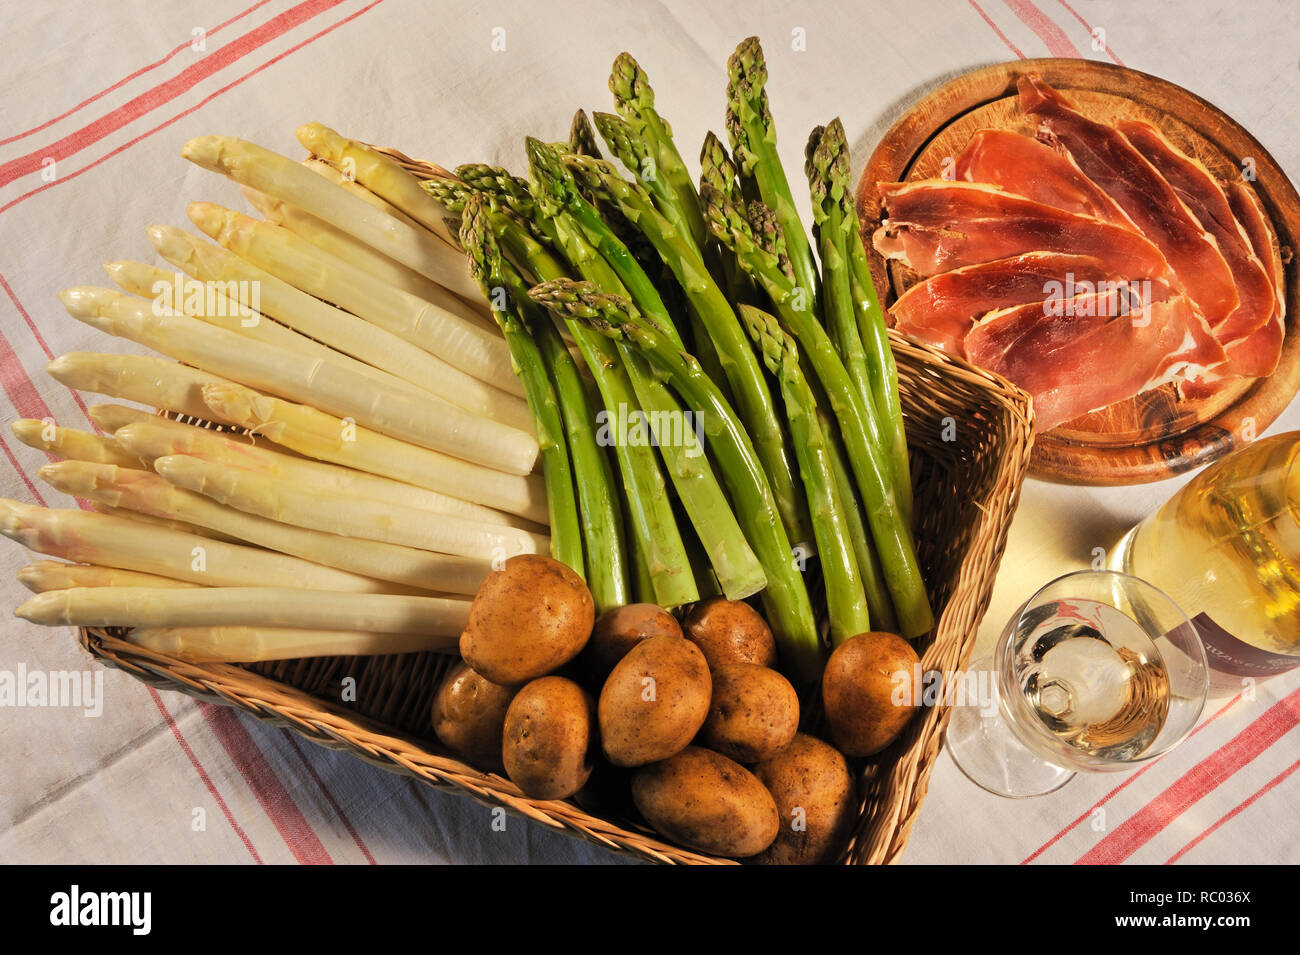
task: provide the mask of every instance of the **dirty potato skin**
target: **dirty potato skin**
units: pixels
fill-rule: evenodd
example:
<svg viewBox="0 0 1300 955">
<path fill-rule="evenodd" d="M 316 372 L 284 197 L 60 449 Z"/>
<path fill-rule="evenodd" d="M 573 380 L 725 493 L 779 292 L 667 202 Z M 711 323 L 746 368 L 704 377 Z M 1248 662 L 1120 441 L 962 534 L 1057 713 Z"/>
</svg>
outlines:
<svg viewBox="0 0 1300 955">
<path fill-rule="evenodd" d="M 776 802 L 758 778 L 736 762 L 709 750 L 691 746 L 670 758 L 638 769 L 632 779 L 632 797 L 639 811 L 656 831 L 675 842 L 702 852 L 729 857 L 748 857 L 763 851 L 778 836 L 779 820 Z"/>
<path fill-rule="evenodd" d="M 520 690 L 508 708 L 504 722 L 502 759 L 508 776 L 528 796 L 539 799 L 562 799 L 571 796 L 585 784 L 592 773 L 596 726 L 593 702 L 589 694 L 574 682 L 562 677 L 549 676 L 532 681 Z"/>
<path fill-rule="evenodd" d="M 594 603 L 584 581 L 566 565 L 543 555 L 518 555 L 506 561 L 503 568 L 488 575 L 471 604 L 467 627 L 460 639 L 460 652 L 465 661 L 488 680 L 503 685 L 522 684 L 553 671 L 576 656 L 587 642 L 594 623 Z"/>
<path fill-rule="evenodd" d="M 605 754 L 614 765 L 626 767 L 642 765 L 667 758 L 687 746 L 702 726 L 708 713 L 712 682 L 704 655 L 694 644 L 682 638 L 670 636 L 655 636 L 639 641 L 614 668 L 600 693 L 598 711 L 601 740 Z"/>
<path fill-rule="evenodd" d="M 910 644 L 897 635 L 885 633 L 865 633 L 851 638 L 836 648 L 827 662 L 822 682 L 824 704 L 833 743 L 847 757 L 873 756 L 894 741 L 916 712 L 921 696 L 921 687 L 916 685 L 914 677 L 919 658 Z M 896 690 L 909 705 L 896 705 L 894 701 Z"/>
<path fill-rule="evenodd" d="M 747 604 L 715 596 L 697 603 L 686 616 L 682 628 L 685 636 L 700 647 L 711 669 L 730 663 L 749 663 L 767 667 L 775 667 L 777 660 L 776 644 L 770 628 L 760 615 Z"/>
<path fill-rule="evenodd" d="M 752 763 L 774 755 L 790 743 L 798 729 L 800 710 L 798 695 L 788 680 L 776 670 L 750 663 L 735 663 L 715 667 L 712 671 L 713 688 L 709 710 L 702 732 L 702 741 L 707 747 L 741 763 Z"/>
<path fill-rule="evenodd" d="M 828 744 L 807 734 L 797 734 L 789 745 L 776 754 L 752 766 L 751 770 L 773 796 L 780 820 L 779 832 L 770 846 L 751 861 L 759 864 L 782 865 L 819 865 L 833 862 L 847 839 L 856 811 L 855 786 L 843 754 Z"/>
<path fill-rule="evenodd" d="M 432 723 L 437 738 L 450 750 L 478 769 L 501 770 L 502 737 L 506 711 L 519 688 L 502 686 L 489 682 L 462 661 L 449 670 L 439 687 L 432 704 Z"/>
<path fill-rule="evenodd" d="M 640 641 L 650 636 L 683 636 L 681 626 L 671 613 L 653 604 L 637 603 L 609 610 L 597 619 L 590 639 L 582 654 L 584 669 L 595 680 L 603 682 L 616 664 Z"/>
</svg>

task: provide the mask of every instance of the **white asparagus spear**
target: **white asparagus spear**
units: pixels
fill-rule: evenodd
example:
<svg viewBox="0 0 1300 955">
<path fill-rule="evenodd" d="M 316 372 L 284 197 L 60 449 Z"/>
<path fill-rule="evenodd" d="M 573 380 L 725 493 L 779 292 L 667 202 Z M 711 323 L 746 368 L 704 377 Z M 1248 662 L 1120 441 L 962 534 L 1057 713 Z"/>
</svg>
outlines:
<svg viewBox="0 0 1300 955">
<path fill-rule="evenodd" d="M 353 235 L 371 246 L 453 291 L 468 295 L 475 293 L 464 256 L 451 249 L 445 241 L 423 228 L 415 228 L 377 209 L 292 160 L 252 143 L 228 136 L 202 136 L 188 142 L 182 149 L 182 156 L 202 167 L 227 176 L 233 180 L 292 203 Z"/>
<path fill-rule="evenodd" d="M 520 554 L 549 552 L 549 538 L 511 527 L 483 524 L 415 509 L 380 503 L 315 489 L 305 491 L 257 472 L 221 465 L 182 454 L 158 458 L 153 465 L 158 474 L 172 483 L 231 507 L 266 519 L 349 538 L 382 542 L 489 561 L 506 559 Z M 424 584 L 434 589 L 445 589 L 436 581 Z"/>
<path fill-rule="evenodd" d="M 409 592 L 406 588 L 250 546 L 231 544 L 124 518 L 86 511 L 43 508 L 0 498 L 0 533 L 34 551 L 67 560 L 160 575 L 206 586 L 293 586 L 361 593 Z"/>
<path fill-rule="evenodd" d="M 67 387 L 163 408 L 192 417 L 229 423 L 206 405 L 201 394 L 203 386 L 210 384 L 234 384 L 226 379 L 173 361 L 153 356 L 72 352 L 53 359 L 46 367 L 48 374 Z"/>
<path fill-rule="evenodd" d="M 173 454 L 184 454 L 222 464 L 259 471 L 304 490 L 320 489 L 362 498 L 454 516 L 489 524 L 498 524 L 536 529 L 532 523 L 500 511 L 423 488 L 344 467 L 303 458 L 251 443 L 256 439 L 237 434 L 215 432 L 154 416 L 121 427 L 114 434 L 115 441 L 145 462 Z"/>
<path fill-rule="evenodd" d="M 360 184 L 353 179 L 349 179 L 343 172 L 324 160 L 312 155 L 299 161 L 301 165 L 355 196 L 374 208 L 380 210 L 414 229 L 419 230 L 423 227 L 401 211 Z M 449 248 L 459 251 L 457 243 L 443 239 L 441 234 L 435 234 Z"/>
<path fill-rule="evenodd" d="M 448 405 L 438 406 L 407 393 L 376 389 L 374 381 L 338 363 L 315 360 L 265 343 L 253 348 L 239 335 L 184 316 L 155 314 L 150 303 L 107 288 L 81 287 L 63 290 L 59 296 L 72 317 L 112 335 L 127 338 L 167 355 L 244 384 L 318 407 L 386 434 L 497 469 L 520 474 L 530 473 L 537 459 L 538 444 L 530 434 Z"/>
<path fill-rule="evenodd" d="M 148 471 L 132 471 L 104 465 L 67 461 L 43 466 L 37 473 L 44 481 L 67 493 L 151 516 L 179 520 L 218 531 L 265 548 L 368 577 L 400 583 L 419 590 L 473 595 L 491 569 L 490 560 L 436 554 L 424 549 L 369 540 L 351 539 L 274 520 L 220 504 L 201 494 L 175 485 L 164 477 Z"/>
<path fill-rule="evenodd" d="M 49 452 L 65 459 L 106 463 L 131 468 L 142 468 L 143 464 L 138 458 L 123 449 L 113 438 L 55 425 L 51 422 L 34 419 L 20 419 L 11 423 L 11 428 L 16 437 L 27 446 Z"/>
<path fill-rule="evenodd" d="M 326 656 L 365 656 L 410 653 L 428 651 L 455 655 L 458 645 L 458 634 L 414 633 L 376 633 L 364 631 L 338 631 L 285 628 L 219 626 L 215 627 L 186 627 L 140 628 L 129 631 L 126 638 L 132 644 L 162 654 L 191 662 L 217 662 L 244 663 Z"/>
<path fill-rule="evenodd" d="M 313 296 L 332 303 L 425 350 L 477 379 L 521 396 L 524 390 L 513 370 L 509 349 L 503 337 L 381 280 L 349 262 L 321 250 L 286 229 L 212 203 L 194 202 L 188 206 L 190 221 L 222 247 Z"/>
<path fill-rule="evenodd" d="M 88 413 L 93 423 L 101 430 L 115 437 L 117 431 L 128 424 L 155 419 L 170 420 L 151 411 L 113 403 L 98 403 L 88 407 Z"/>
<path fill-rule="evenodd" d="M 314 155 L 337 167 L 351 170 L 353 179 L 434 233 L 454 244 L 452 233 L 443 220 L 443 210 L 421 188 L 416 177 L 402 167 L 397 161 L 358 141 L 347 138 L 318 122 L 312 122 L 298 127 L 297 140 Z"/>
<path fill-rule="evenodd" d="M 198 585 L 157 575 L 87 564 L 78 564 L 49 560 L 39 560 L 21 568 L 16 575 L 18 581 L 34 594 L 55 590 L 85 587 L 139 587 L 184 588 L 194 587 Z"/>
<path fill-rule="evenodd" d="M 520 419 L 519 399 L 454 367 L 421 348 L 342 309 L 318 299 L 219 246 L 201 240 L 175 227 L 154 225 L 146 231 L 159 256 L 199 281 L 226 283 L 245 306 L 256 304 L 265 314 L 306 335 L 453 404 L 508 423 Z M 256 288 L 257 302 L 250 301 Z"/>
<path fill-rule="evenodd" d="M 386 256 L 345 232 L 287 202 L 243 186 L 241 191 L 252 206 L 269 221 L 285 228 L 322 251 L 351 263 L 379 280 L 434 304 L 495 334 L 500 333 L 484 308 L 479 309 L 416 272 Z"/>
<path fill-rule="evenodd" d="M 539 522 L 548 520 L 544 481 L 540 476 L 508 474 L 473 464 L 358 426 L 347 427 L 340 419 L 306 405 L 291 403 L 230 383 L 213 386 L 202 393 L 214 416 L 220 416 L 287 448 L 317 460 L 333 463 L 427 488 L 454 497 L 468 499 Z"/>
<path fill-rule="evenodd" d="M 466 624 L 471 601 L 463 599 L 384 594 L 337 593 L 320 590 L 272 586 L 264 587 L 202 587 L 189 589 L 151 588 L 74 588 L 37 594 L 18 607 L 14 614 L 32 623 L 49 626 L 122 626 L 147 628 L 206 626 L 280 627 L 389 633 L 414 633 L 449 637 L 460 634 Z"/>
<path fill-rule="evenodd" d="M 93 506 L 97 513 L 124 519 L 139 523 L 144 523 L 190 535 L 241 545 L 247 542 L 226 534 L 190 523 L 141 513 L 125 508 L 121 508 L 102 503 L 95 502 Z"/>
</svg>

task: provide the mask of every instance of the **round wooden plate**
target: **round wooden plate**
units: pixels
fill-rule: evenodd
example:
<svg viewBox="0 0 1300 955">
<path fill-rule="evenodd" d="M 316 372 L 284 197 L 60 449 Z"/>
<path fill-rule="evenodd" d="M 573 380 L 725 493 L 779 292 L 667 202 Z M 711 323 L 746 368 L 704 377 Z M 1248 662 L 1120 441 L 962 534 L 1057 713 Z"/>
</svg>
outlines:
<svg viewBox="0 0 1300 955">
<path fill-rule="evenodd" d="M 1103 122 L 1132 117 L 1155 124 L 1176 146 L 1203 162 L 1223 182 L 1243 175 L 1243 169 L 1253 169 L 1253 186 L 1272 222 L 1278 245 L 1273 252 L 1285 265 L 1286 333 L 1280 365 L 1268 378 L 1228 380 L 1203 400 L 1181 400 L 1172 383 L 1078 418 L 1036 437 L 1031 471 L 1037 477 L 1073 484 L 1122 485 L 1156 481 L 1208 463 L 1260 433 L 1284 410 L 1300 388 L 1300 285 L 1292 255 L 1300 230 L 1300 196 L 1275 161 L 1254 137 L 1207 101 L 1170 82 L 1131 69 L 1089 60 L 1048 58 L 1017 61 L 980 68 L 948 82 L 919 101 L 892 128 L 872 154 L 858 184 L 857 203 L 867 242 L 882 218 L 876 183 L 938 177 L 979 128 L 1005 128 L 1031 133 L 1034 125 L 1019 110 L 1016 83 L 1023 74 L 1036 71 L 1048 83 L 1068 95 L 1084 113 Z M 875 277 L 889 304 L 918 278 L 899 262 L 886 263 L 872 252 Z"/>
</svg>

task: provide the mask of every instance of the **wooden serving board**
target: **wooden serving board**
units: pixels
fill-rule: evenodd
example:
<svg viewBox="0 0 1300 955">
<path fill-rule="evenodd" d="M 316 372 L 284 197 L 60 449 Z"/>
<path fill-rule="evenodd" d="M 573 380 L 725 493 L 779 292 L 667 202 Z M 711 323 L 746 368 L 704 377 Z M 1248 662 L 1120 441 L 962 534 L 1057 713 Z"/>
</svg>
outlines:
<svg viewBox="0 0 1300 955">
<path fill-rule="evenodd" d="M 1135 70 L 1089 60 L 1048 58 L 1017 61 L 980 68 L 950 81 L 921 99 L 895 124 L 874 151 L 858 183 L 857 202 L 866 242 L 882 220 L 877 183 L 939 177 L 979 128 L 1011 129 L 1032 134 L 1034 123 L 1019 111 L 1016 83 L 1023 74 L 1035 71 L 1091 117 L 1106 122 L 1127 118 L 1143 119 L 1160 129 L 1178 148 L 1202 161 L 1222 182 L 1242 177 L 1244 167 L 1253 168 L 1255 190 L 1271 220 L 1278 243 L 1273 254 L 1285 264 L 1286 332 L 1281 361 L 1268 378 L 1226 380 L 1208 398 L 1181 400 L 1172 383 L 1080 417 L 1036 437 L 1032 466 L 1034 476 L 1072 484 L 1123 485 L 1159 480 L 1207 464 L 1262 432 L 1285 409 L 1300 387 L 1300 283 L 1292 253 L 1300 236 L 1300 196 L 1272 157 L 1254 137 L 1211 104 L 1175 84 Z M 918 278 L 912 271 L 896 261 L 886 264 L 873 250 L 873 270 L 884 301 L 890 304 Z"/>
</svg>

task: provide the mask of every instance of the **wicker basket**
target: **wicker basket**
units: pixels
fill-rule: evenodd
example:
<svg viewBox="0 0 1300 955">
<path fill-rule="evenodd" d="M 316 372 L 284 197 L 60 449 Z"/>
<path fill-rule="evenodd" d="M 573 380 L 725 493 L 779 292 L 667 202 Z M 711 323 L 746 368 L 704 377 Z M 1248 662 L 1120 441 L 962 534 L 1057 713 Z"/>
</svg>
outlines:
<svg viewBox="0 0 1300 955">
<path fill-rule="evenodd" d="M 527 798 L 507 778 L 481 772 L 449 755 L 433 738 L 430 710 L 437 682 L 452 658 L 428 653 L 404 656 L 305 659 L 243 666 L 188 663 L 129 644 L 120 629 L 81 629 L 79 638 L 91 655 L 148 683 L 240 709 L 263 721 L 288 727 L 317 744 L 349 752 L 391 771 L 407 773 L 437 787 L 454 789 L 554 828 L 565 829 L 612 849 L 656 862 L 703 864 L 727 862 L 667 844 L 635 820 L 597 817 L 568 801 L 540 801 Z M 926 670 L 953 670 L 967 663 L 990 595 L 1033 444 L 1029 396 L 1000 378 L 890 332 L 897 359 L 914 475 L 919 559 L 937 614 L 937 628 L 919 647 Z M 948 711 L 934 707 L 912 722 L 901 738 L 881 754 L 857 765 L 860 802 L 857 824 L 842 859 L 853 864 L 889 863 L 901 856 L 942 744 Z M 357 705 L 339 703 L 342 678 L 355 678 Z"/>
</svg>

